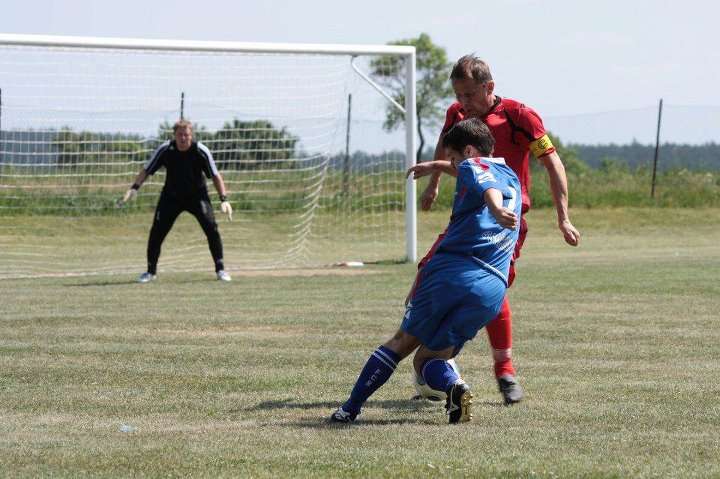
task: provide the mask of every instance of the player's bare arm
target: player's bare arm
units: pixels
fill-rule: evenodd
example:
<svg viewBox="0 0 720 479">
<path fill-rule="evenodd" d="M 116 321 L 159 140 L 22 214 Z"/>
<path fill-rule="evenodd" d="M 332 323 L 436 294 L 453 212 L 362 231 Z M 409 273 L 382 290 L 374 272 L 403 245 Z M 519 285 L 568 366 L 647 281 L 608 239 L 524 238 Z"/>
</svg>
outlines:
<svg viewBox="0 0 720 479">
<path fill-rule="evenodd" d="M 214 177 L 212 179 L 215 188 L 217 192 L 220 197 L 226 197 L 227 193 L 225 185 L 222 177 L 219 173 Z"/>
<path fill-rule="evenodd" d="M 442 172 L 434 172 L 430 177 L 428 183 L 422 193 L 420 199 L 421 209 L 424 211 L 429 211 L 434 203 L 439 193 L 439 185 Z M 441 135 L 435 148 L 434 156 L 434 160 L 438 161 L 447 159 L 445 149 L 442 145 L 443 135 Z"/>
<path fill-rule="evenodd" d="M 502 227 L 507 229 L 516 230 L 518 226 L 518 216 L 511 210 L 503 206 L 503 196 L 501 191 L 496 188 L 490 188 L 483 193 L 483 198 L 488 207 L 489 211 Z"/>
<path fill-rule="evenodd" d="M 134 184 L 136 184 L 139 186 L 141 186 L 147 178 L 149 176 L 147 171 L 143 168 L 138 174 L 135 179 Z"/>
<path fill-rule="evenodd" d="M 538 158 L 548 171 L 550 184 L 557 213 L 558 221 L 558 226 L 564 237 L 566 243 L 572 246 L 577 246 L 580 241 L 580 234 L 570 221 L 568 211 L 568 194 L 566 173 L 563 165 L 557 152 L 553 152 L 549 154 Z"/>
<path fill-rule="evenodd" d="M 458 172 L 456 167 L 449 161 L 444 160 L 440 161 L 433 161 L 420 163 L 408 169 L 406 173 L 406 178 L 413 174 L 413 179 L 417 179 L 434 174 L 435 172 L 448 174 L 457 177 Z"/>
</svg>

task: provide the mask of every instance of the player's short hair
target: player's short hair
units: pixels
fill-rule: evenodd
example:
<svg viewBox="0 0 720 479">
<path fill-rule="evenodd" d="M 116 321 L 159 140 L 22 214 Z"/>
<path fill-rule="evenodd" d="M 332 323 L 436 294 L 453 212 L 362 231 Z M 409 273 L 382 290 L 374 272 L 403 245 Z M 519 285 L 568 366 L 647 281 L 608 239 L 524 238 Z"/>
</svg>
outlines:
<svg viewBox="0 0 720 479">
<path fill-rule="evenodd" d="M 477 148 L 482 156 L 487 157 L 491 156 L 495 145 L 495 141 L 487 125 L 482 120 L 472 117 L 461 121 L 453 126 L 444 137 L 442 142 L 442 146 L 458 152 L 462 152 L 466 146 L 471 145 Z"/>
<path fill-rule="evenodd" d="M 454 65 L 450 76 L 450 80 L 456 80 L 469 79 L 473 80 L 476 84 L 481 85 L 486 83 L 492 80 L 492 76 L 488 64 L 484 61 L 473 54 L 469 54 L 460 58 Z"/>
<path fill-rule="evenodd" d="M 184 119 L 182 119 L 178 121 L 173 125 L 173 133 L 175 133 L 180 129 L 188 128 L 191 130 L 190 131 L 194 132 L 194 128 L 193 124 L 189 121 Z"/>
</svg>

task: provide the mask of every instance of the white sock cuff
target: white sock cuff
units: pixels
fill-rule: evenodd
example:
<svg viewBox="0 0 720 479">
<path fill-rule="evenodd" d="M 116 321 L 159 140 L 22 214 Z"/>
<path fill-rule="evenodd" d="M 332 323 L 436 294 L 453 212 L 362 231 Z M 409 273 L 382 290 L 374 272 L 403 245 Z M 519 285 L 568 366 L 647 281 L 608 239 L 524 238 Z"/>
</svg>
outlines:
<svg viewBox="0 0 720 479">
<path fill-rule="evenodd" d="M 502 362 L 510 360 L 512 357 L 512 348 L 505 349 L 492 349 L 493 358 L 495 362 Z"/>
</svg>

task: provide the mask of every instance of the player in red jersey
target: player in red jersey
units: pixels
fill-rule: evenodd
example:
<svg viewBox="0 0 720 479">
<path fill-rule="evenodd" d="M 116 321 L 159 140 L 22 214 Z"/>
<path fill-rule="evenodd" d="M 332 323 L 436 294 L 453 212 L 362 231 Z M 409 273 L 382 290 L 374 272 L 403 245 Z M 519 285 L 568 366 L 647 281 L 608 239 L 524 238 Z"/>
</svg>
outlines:
<svg viewBox="0 0 720 479">
<path fill-rule="evenodd" d="M 459 59 L 452 69 L 450 78 L 457 102 L 448 109 L 445 123 L 439 138 L 434 157 L 435 161 L 445 161 L 445 151 L 442 145 L 443 138 L 453 125 L 467 117 L 478 117 L 487 124 L 495 140 L 494 156 L 503 158 L 519 177 L 522 190 L 522 217 L 519 237 L 511 263 L 509 281 L 510 286 L 515 278 L 514 262 L 518 257 L 528 230 L 524 215 L 531 207 L 529 192 L 530 186 L 529 163 L 530 151 L 534 154 L 548 171 L 551 188 L 557 213 L 558 226 L 567 244 L 577 247 L 581 236 L 568 217 L 568 194 L 565 170 L 558 154 L 547 135 L 540 117 L 534 110 L 517 101 L 497 96 L 494 92 L 495 85 L 487 63 L 471 54 Z M 523 392 L 516 378 L 516 372 L 512 363 L 512 334 L 511 311 L 506 297 L 499 314 L 486 328 L 494 360 L 494 369 L 500 391 L 506 404 L 511 404 L 522 400 Z M 432 173 L 428 184 L 420 197 L 422 210 L 429 210 L 437 197 L 441 173 Z M 437 245 L 444 237 L 444 231 L 419 264 L 419 272 L 433 255 Z"/>
</svg>

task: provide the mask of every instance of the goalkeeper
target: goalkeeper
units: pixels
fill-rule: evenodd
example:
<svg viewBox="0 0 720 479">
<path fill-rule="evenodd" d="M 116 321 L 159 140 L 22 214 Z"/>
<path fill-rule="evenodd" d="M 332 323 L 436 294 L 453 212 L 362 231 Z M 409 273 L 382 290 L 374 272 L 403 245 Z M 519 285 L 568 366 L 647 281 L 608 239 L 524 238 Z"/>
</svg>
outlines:
<svg viewBox="0 0 720 479">
<path fill-rule="evenodd" d="M 217 169 L 209 149 L 201 143 L 192 140 L 194 129 L 192 123 L 186 120 L 180 120 L 173 125 L 174 139 L 163 143 L 155 152 L 138 174 L 133 185 L 122 197 L 121 202 L 126 203 L 135 199 L 138 190 L 148 176 L 152 175 L 162 167 L 166 168 L 166 179 L 154 215 L 147 248 L 147 271 L 138 278 L 138 283 L 145 283 L 155 279 L 162 244 L 180 213 L 187 211 L 197 219 L 207 238 L 218 280 L 231 281 L 231 277 L 224 267 L 222 242 L 215 219 L 206 184 L 206 178 L 211 178 L 221 201 L 221 210 L 232 221 L 232 208 L 227 198 L 227 193 L 222 177 Z"/>
</svg>

